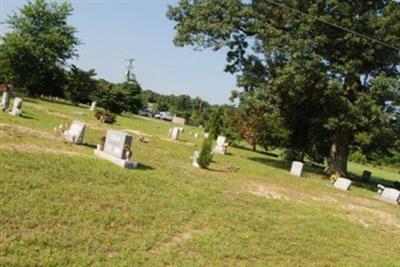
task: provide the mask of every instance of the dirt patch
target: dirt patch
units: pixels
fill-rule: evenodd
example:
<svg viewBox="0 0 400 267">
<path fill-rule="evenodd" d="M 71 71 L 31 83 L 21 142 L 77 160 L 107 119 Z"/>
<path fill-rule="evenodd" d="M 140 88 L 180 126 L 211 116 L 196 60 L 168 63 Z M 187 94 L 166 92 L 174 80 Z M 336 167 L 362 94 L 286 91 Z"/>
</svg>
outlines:
<svg viewBox="0 0 400 267">
<path fill-rule="evenodd" d="M 0 149 L 9 150 L 16 150 L 20 152 L 35 153 L 40 153 L 55 154 L 59 155 L 82 156 L 87 156 L 87 155 L 72 151 L 68 151 L 62 150 L 52 149 L 35 145 L 31 144 L 0 144 Z"/>
<path fill-rule="evenodd" d="M 279 189 L 270 185 L 252 184 L 249 189 L 248 192 L 256 196 L 261 197 L 279 200 L 283 200 L 287 201 L 292 200 L 284 193 L 288 193 L 287 192 L 283 192 Z"/>
<path fill-rule="evenodd" d="M 147 137 L 151 137 L 153 136 L 142 132 L 138 130 L 126 129 L 123 130 L 123 131 L 135 134 L 135 135 Z"/>
<path fill-rule="evenodd" d="M 43 138 L 51 139 L 53 138 L 53 134 L 43 131 L 23 126 L 11 124 L 0 123 L 0 129 L 2 129 L 8 131 L 17 132 L 21 133 L 35 136 Z"/>
<path fill-rule="evenodd" d="M 178 234 L 157 245 L 157 244 L 149 250 L 149 253 L 154 254 L 156 254 L 166 250 L 170 248 L 174 247 L 180 243 L 184 242 L 186 240 L 190 239 L 195 235 L 203 233 L 204 232 L 199 230 L 193 229 L 189 229 L 184 232 Z"/>
</svg>

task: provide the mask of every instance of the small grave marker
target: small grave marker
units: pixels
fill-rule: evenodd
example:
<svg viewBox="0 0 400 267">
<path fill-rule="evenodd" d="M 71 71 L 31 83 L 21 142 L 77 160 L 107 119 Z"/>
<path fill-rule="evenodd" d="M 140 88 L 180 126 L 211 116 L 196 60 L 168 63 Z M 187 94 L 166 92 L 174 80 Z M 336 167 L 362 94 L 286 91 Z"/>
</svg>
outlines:
<svg viewBox="0 0 400 267">
<path fill-rule="evenodd" d="M 75 144 L 82 144 L 83 142 L 86 125 L 85 123 L 78 121 L 73 121 L 71 124 L 69 129 L 65 131 L 64 131 L 63 135 L 65 139 Z"/>
<path fill-rule="evenodd" d="M 379 184 L 378 187 L 378 198 L 387 202 L 395 204 L 400 204 L 400 191 L 396 189 L 392 188 L 384 187 L 384 186 Z"/>
<path fill-rule="evenodd" d="M 337 178 L 335 182 L 333 184 L 334 187 L 341 190 L 347 191 L 350 187 L 352 183 L 352 181 L 348 179 L 340 177 L 341 178 Z"/>
<path fill-rule="evenodd" d="M 291 168 L 290 173 L 295 176 L 301 177 L 303 172 L 304 163 L 302 162 L 297 161 L 293 161 L 292 164 Z"/>
<path fill-rule="evenodd" d="M 90 111 L 94 111 L 95 110 L 97 106 L 97 102 L 93 101 L 91 104 L 90 109 Z"/>
<path fill-rule="evenodd" d="M 224 155 L 225 155 L 227 150 L 228 144 L 226 141 L 226 137 L 224 136 L 218 136 L 217 140 L 217 144 L 214 149 L 214 152 L 217 153 Z"/>
<path fill-rule="evenodd" d="M 22 99 L 18 97 L 16 97 L 13 102 L 13 106 L 11 111 L 10 114 L 14 116 L 20 116 L 22 112 Z"/>
</svg>

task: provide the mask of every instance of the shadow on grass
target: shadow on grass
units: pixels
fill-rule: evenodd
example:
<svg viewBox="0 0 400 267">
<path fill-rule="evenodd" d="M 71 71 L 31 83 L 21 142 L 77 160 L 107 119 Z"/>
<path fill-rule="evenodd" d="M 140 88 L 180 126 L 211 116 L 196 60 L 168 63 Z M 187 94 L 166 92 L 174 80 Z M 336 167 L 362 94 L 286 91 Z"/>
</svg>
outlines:
<svg viewBox="0 0 400 267">
<path fill-rule="evenodd" d="M 22 113 L 20 116 L 21 118 L 26 119 L 30 119 L 31 120 L 35 118 L 31 116 L 26 114 L 27 113 Z"/>
<path fill-rule="evenodd" d="M 279 156 L 279 155 L 275 153 L 265 151 L 255 150 L 252 149 L 244 146 L 240 146 L 236 145 L 237 146 L 233 146 L 231 147 L 237 148 L 239 149 L 248 151 L 260 154 L 265 155 L 276 158 L 280 157 Z"/>
<path fill-rule="evenodd" d="M 384 178 L 376 176 L 372 176 L 369 182 L 362 181 L 361 177 L 353 173 L 348 173 L 348 178 L 352 180 L 355 187 L 366 189 L 370 191 L 375 192 L 377 191 L 377 185 L 380 184 L 386 187 L 396 188 L 395 187 L 394 181 L 388 180 Z"/>
<path fill-rule="evenodd" d="M 154 170 L 154 169 L 153 167 L 142 163 L 138 163 L 138 165 L 136 169 L 139 170 Z"/>
<path fill-rule="evenodd" d="M 82 145 L 89 148 L 96 149 L 97 147 L 97 145 L 93 144 L 83 143 Z"/>
</svg>

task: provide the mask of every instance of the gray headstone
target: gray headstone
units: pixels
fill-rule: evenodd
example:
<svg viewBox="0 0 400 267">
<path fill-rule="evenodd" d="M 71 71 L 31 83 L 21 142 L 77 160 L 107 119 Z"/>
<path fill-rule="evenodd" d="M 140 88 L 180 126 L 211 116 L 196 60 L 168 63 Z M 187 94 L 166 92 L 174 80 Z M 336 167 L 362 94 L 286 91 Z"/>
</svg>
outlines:
<svg viewBox="0 0 400 267">
<path fill-rule="evenodd" d="M 364 170 L 362 176 L 362 181 L 366 182 L 370 181 L 371 175 L 372 173 L 370 171 L 366 170 Z"/>
<path fill-rule="evenodd" d="M 70 126 L 70 128 L 66 131 L 64 133 L 64 138 L 71 142 L 75 143 L 76 144 L 82 144 L 83 142 L 86 125 L 85 123 L 78 121 L 73 121 Z"/>
<path fill-rule="evenodd" d="M 14 116 L 19 116 L 22 112 L 22 99 L 18 97 L 14 98 L 12 110 L 11 110 L 10 114 Z"/>
<path fill-rule="evenodd" d="M 340 189 L 346 191 L 348 190 L 351 185 L 352 181 L 348 179 L 340 177 L 341 178 L 337 178 L 333 185 L 335 188 Z"/>
<path fill-rule="evenodd" d="M 396 189 L 392 188 L 388 188 L 381 185 L 378 185 L 378 197 L 383 200 L 388 202 L 396 204 L 400 204 L 400 191 Z"/>
<path fill-rule="evenodd" d="M 114 157 L 125 160 L 129 158 L 126 152 L 126 148 L 130 148 L 132 141 L 132 136 L 125 132 L 113 130 L 108 130 L 104 147 L 104 152 Z"/>
<path fill-rule="evenodd" d="M 291 168 L 290 173 L 295 176 L 301 177 L 303 172 L 304 163 L 297 161 L 293 161 L 292 164 Z"/>
</svg>

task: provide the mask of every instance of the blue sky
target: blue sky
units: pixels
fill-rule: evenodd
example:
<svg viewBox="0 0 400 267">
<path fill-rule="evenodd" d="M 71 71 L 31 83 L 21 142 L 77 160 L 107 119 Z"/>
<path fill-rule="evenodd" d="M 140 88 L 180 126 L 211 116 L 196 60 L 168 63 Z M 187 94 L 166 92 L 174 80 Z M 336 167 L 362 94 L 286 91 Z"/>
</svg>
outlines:
<svg viewBox="0 0 400 267">
<path fill-rule="evenodd" d="M 78 28 L 78 36 L 83 43 L 78 47 L 79 59 L 72 62 L 83 69 L 95 68 L 99 78 L 104 78 L 110 81 L 119 82 L 123 80 L 126 63 L 125 59 L 131 57 L 135 59 L 134 73 L 144 89 L 148 89 L 165 94 L 187 94 L 193 96 L 198 96 L 212 103 L 228 103 L 231 90 L 235 89 L 235 77 L 223 71 L 226 62 L 224 51 L 214 52 L 209 50 L 195 51 L 189 47 L 182 48 L 174 46 L 172 41 L 174 34 L 173 23 L 166 18 L 167 5 L 176 3 L 178 1 L 166 0 L 75 0 L 69 0 L 75 9 L 69 23 Z M 11 0 L 0 0 L 0 21 L 4 21 L 11 12 L 22 6 L 27 1 Z M 0 24 L 0 33 L 6 32 L 5 25 Z"/>
</svg>

